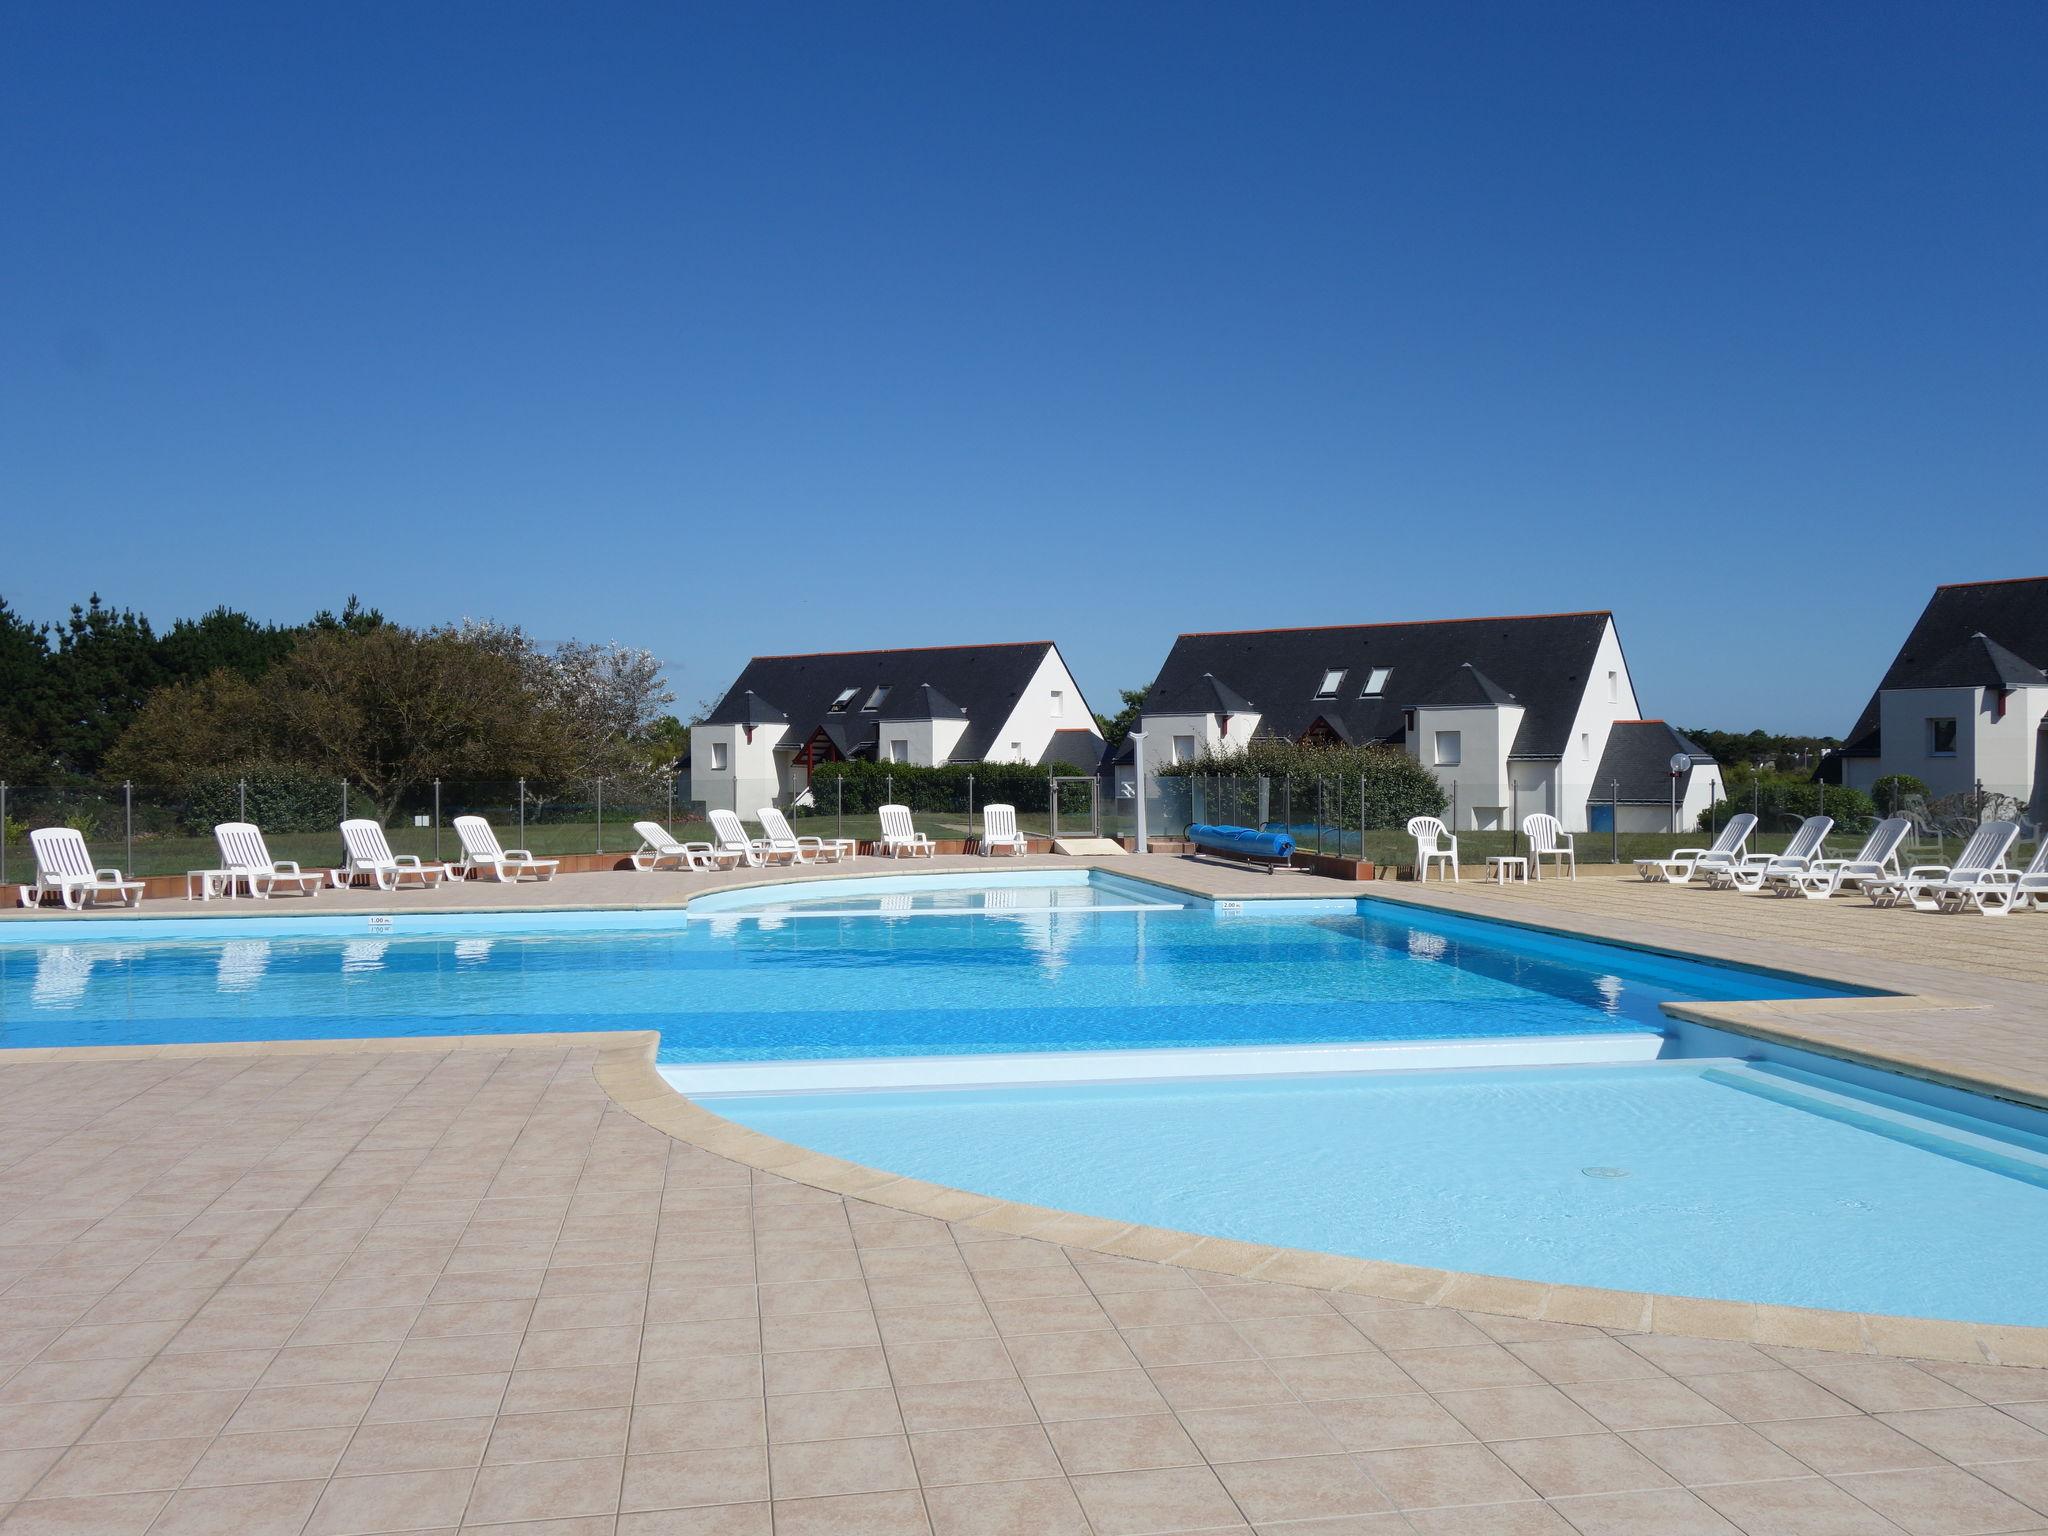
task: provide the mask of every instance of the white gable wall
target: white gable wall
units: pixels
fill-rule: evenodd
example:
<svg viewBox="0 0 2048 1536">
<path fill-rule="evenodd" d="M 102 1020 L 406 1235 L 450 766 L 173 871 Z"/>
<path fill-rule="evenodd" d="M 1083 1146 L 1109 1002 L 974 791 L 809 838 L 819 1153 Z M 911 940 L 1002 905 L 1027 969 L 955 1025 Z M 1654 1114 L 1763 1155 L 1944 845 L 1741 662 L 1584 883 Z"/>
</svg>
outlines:
<svg viewBox="0 0 2048 1536">
<path fill-rule="evenodd" d="M 1507 755 L 1526 712 L 1520 705 L 1488 705 L 1418 708 L 1409 749 L 1455 799 L 1444 820 L 1455 830 L 1508 830 L 1513 804 Z M 1438 764 L 1438 736 L 1444 732 L 1458 732 L 1460 762 L 1454 766 Z"/>
<path fill-rule="evenodd" d="M 988 742 L 983 761 L 1039 763 L 1057 730 L 1083 729 L 1101 738 L 1085 700 L 1055 646 L 1049 646 L 1038 668 L 1001 727 Z M 1059 714 L 1053 714 L 1055 692 L 1059 695 Z"/>
<path fill-rule="evenodd" d="M 1611 618 L 1606 624 L 1560 760 L 1556 763 L 1558 808 L 1553 810 L 1568 831 L 1584 831 L 1588 825 L 1587 802 L 1606 796 L 1607 786 L 1595 786 L 1594 778 L 1615 721 L 1643 719 L 1615 626 Z"/>
<path fill-rule="evenodd" d="M 690 797 L 712 808 L 731 809 L 748 818 L 761 806 L 778 803 L 783 793 L 783 766 L 774 750 L 784 744 L 790 728 L 784 723 L 756 727 L 750 744 L 742 727 L 736 724 L 700 724 L 691 729 Z M 721 768 L 713 766 L 722 745 L 726 764 Z"/>
</svg>

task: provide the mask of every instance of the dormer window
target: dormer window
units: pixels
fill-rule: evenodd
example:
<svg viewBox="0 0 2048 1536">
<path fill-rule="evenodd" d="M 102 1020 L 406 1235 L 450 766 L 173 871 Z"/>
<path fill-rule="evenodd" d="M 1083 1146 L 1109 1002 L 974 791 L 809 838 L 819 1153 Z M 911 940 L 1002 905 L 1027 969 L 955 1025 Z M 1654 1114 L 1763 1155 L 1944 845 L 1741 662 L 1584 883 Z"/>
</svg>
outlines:
<svg viewBox="0 0 2048 1536">
<path fill-rule="evenodd" d="M 863 705 L 863 712 L 876 711 L 883 705 L 890 693 L 892 685 L 883 684 L 876 686 Z"/>
<path fill-rule="evenodd" d="M 1381 697 L 1391 676 L 1391 669 L 1384 667 L 1371 668 L 1360 694 L 1361 698 Z"/>
<path fill-rule="evenodd" d="M 1345 675 L 1345 669 L 1329 669 L 1323 675 L 1321 684 L 1314 696 L 1317 699 L 1330 699 L 1335 698 Z"/>
<path fill-rule="evenodd" d="M 834 699 L 828 708 L 829 713 L 845 713 L 858 692 L 857 686 L 842 690 Z"/>
</svg>

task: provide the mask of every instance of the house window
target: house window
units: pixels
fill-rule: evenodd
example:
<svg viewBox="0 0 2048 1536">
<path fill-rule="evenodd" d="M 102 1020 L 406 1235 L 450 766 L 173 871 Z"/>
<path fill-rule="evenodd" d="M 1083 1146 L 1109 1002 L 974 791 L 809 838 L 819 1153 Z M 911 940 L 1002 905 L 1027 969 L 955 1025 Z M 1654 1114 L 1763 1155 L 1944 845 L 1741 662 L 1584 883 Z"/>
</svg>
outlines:
<svg viewBox="0 0 2048 1536">
<path fill-rule="evenodd" d="M 841 713 L 845 712 L 858 692 L 857 687 L 850 687 L 838 693 L 828 708 L 828 712 L 835 713 Z"/>
<path fill-rule="evenodd" d="M 711 747 L 711 766 L 714 772 L 726 772 L 728 765 L 728 745 L 723 742 L 712 742 Z"/>
<path fill-rule="evenodd" d="M 1609 703 L 1619 703 L 1619 671 L 1611 670 L 1606 673 Z"/>
<path fill-rule="evenodd" d="M 1461 731 L 1436 731 L 1434 741 L 1435 765 L 1441 767 L 1455 767 L 1461 764 Z"/>
<path fill-rule="evenodd" d="M 884 684 L 876 686 L 863 705 L 863 712 L 878 710 L 886 700 L 891 690 L 891 685 Z"/>
<path fill-rule="evenodd" d="M 1391 674 L 1391 668 L 1377 667 L 1371 669 L 1359 697 L 1377 697 L 1382 695 Z"/>
<path fill-rule="evenodd" d="M 1196 746 L 1196 738 L 1192 735 L 1174 735 L 1172 749 L 1172 761 L 1176 763 L 1192 762 L 1197 755 Z"/>
<path fill-rule="evenodd" d="M 1320 686 L 1314 696 L 1317 699 L 1332 699 L 1336 697 L 1345 675 L 1345 669 L 1331 669 L 1324 672 Z"/>
<path fill-rule="evenodd" d="M 909 756 L 907 739 L 889 739 L 886 758 L 893 763 L 903 763 L 908 761 Z"/>
<path fill-rule="evenodd" d="M 1928 755 L 1932 757 L 1952 757 L 1957 755 L 1958 723 L 1956 717 L 1930 718 L 1926 721 Z"/>
<path fill-rule="evenodd" d="M 1021 761 L 1023 758 L 1022 746 L 1021 741 L 1012 741 L 1009 745 L 1010 751 L 1014 759 Z"/>
<path fill-rule="evenodd" d="M 1581 755 L 1582 761 L 1590 761 L 1590 733 L 1582 732 L 1580 737 Z"/>
<path fill-rule="evenodd" d="M 1057 719 L 1063 715 L 1063 702 L 1064 696 L 1062 690 L 1055 689 L 1050 692 L 1050 715 Z"/>
</svg>

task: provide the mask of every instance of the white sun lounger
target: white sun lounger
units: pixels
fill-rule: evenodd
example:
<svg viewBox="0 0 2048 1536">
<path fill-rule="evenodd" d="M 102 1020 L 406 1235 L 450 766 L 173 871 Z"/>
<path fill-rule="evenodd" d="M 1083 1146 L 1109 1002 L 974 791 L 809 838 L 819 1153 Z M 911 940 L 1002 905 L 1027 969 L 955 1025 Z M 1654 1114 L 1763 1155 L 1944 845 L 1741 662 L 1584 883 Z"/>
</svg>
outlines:
<svg viewBox="0 0 2048 1536">
<path fill-rule="evenodd" d="M 2043 834 L 2032 858 L 2024 869 L 1992 888 L 1984 888 L 1976 891 L 1976 901 L 1980 911 L 1986 916 L 2005 916 L 2016 908 L 2030 906 L 2039 911 L 2048 898 L 2048 834 Z"/>
<path fill-rule="evenodd" d="M 2016 822 L 1995 819 L 1981 824 L 1952 866 L 1919 866 L 1908 870 L 1902 880 L 1865 881 L 1863 888 L 1874 904 L 1891 907 L 1903 903 L 1925 912 L 1959 911 L 1971 904 L 1984 911 L 1983 896 L 1987 889 L 1993 893 L 1994 904 L 2008 904 L 2003 893 L 2016 881 L 2016 874 L 2005 866 L 2005 856 L 2019 833 Z"/>
<path fill-rule="evenodd" d="M 919 856 L 932 857 L 936 847 L 929 837 L 915 829 L 909 808 L 901 805 L 883 805 L 879 809 L 881 835 L 879 852 L 888 857 Z"/>
<path fill-rule="evenodd" d="M 795 863 L 836 862 L 851 854 L 855 845 L 851 840 L 794 834 L 781 810 L 771 806 L 757 809 L 756 817 L 765 836 L 755 842 L 758 849 L 779 854 L 793 851 Z"/>
<path fill-rule="evenodd" d="M 304 896 L 316 896 L 326 879 L 325 871 L 303 871 L 297 862 L 272 859 L 260 827 L 250 822 L 216 824 L 214 831 L 229 895 L 239 883 L 246 886 L 252 898 L 267 899 L 282 887 Z"/>
<path fill-rule="evenodd" d="M 983 829 L 979 846 L 980 854 L 991 857 L 998 849 L 1020 856 L 1028 852 L 1028 840 L 1019 832 L 1014 805 L 992 802 L 982 807 Z"/>
<path fill-rule="evenodd" d="M 1636 869 L 1644 880 L 1684 884 L 1697 877 L 1738 865 L 1743 858 L 1748 839 L 1755 827 L 1757 818 L 1752 813 L 1739 813 L 1731 818 L 1710 848 L 1678 848 L 1666 859 L 1649 858 L 1636 860 Z"/>
<path fill-rule="evenodd" d="M 1824 815 L 1805 818 L 1781 854 L 1751 854 L 1733 866 L 1715 871 L 1710 878 L 1712 885 L 1755 893 L 1763 890 L 1767 878 L 1793 878 L 1806 873 L 1825 852 L 1825 838 L 1834 826 L 1833 818 Z"/>
<path fill-rule="evenodd" d="M 462 858 L 453 866 L 454 878 L 465 879 L 472 873 L 488 873 L 501 883 L 513 883 L 528 878 L 538 881 L 549 881 L 559 870 L 559 860 L 537 858 L 527 849 L 504 850 L 487 818 L 475 815 L 456 816 L 453 824 L 462 845 Z"/>
<path fill-rule="evenodd" d="M 1564 832 L 1557 818 L 1546 813 L 1533 813 L 1523 819 L 1522 831 L 1529 838 L 1531 871 L 1539 882 L 1542 877 L 1542 862 L 1545 857 L 1553 858 L 1558 873 L 1576 879 L 1575 841 L 1573 836 Z"/>
<path fill-rule="evenodd" d="M 1913 825 L 1907 817 L 1883 819 L 1871 833 L 1860 850 L 1850 858 L 1816 858 L 1808 870 L 1784 880 L 1767 878 L 1765 888 L 1775 895 L 1796 895 L 1824 901 L 1846 888 L 1859 887 L 1866 881 L 1901 878 L 1897 851 Z"/>
<path fill-rule="evenodd" d="M 417 855 L 392 852 L 381 823 L 368 819 L 348 819 L 339 824 L 346 852 L 345 865 L 330 872 L 335 888 L 344 888 L 367 875 L 379 890 L 396 891 L 409 880 L 421 888 L 429 888 L 448 877 L 446 864 L 423 862 Z"/>
<path fill-rule="evenodd" d="M 38 870 L 36 882 L 20 887 L 19 902 L 22 907 L 37 907 L 44 895 L 57 894 L 66 908 L 80 911 L 99 902 L 105 896 L 117 896 L 125 906 L 136 907 L 144 888 L 142 881 L 125 879 L 118 868 L 94 866 L 82 833 L 70 827 L 36 828 L 29 834 Z"/>
<path fill-rule="evenodd" d="M 793 846 L 780 847 L 749 837 L 739 816 L 731 810 L 715 809 L 709 812 L 708 818 L 714 835 L 716 852 L 735 856 L 750 867 L 798 863 L 798 850 Z"/>
<path fill-rule="evenodd" d="M 737 856 L 722 853 L 707 842 L 679 842 L 660 824 L 644 820 L 633 823 L 633 828 L 642 840 L 640 846 L 630 857 L 632 868 L 643 873 L 659 869 L 664 862 L 673 862 L 676 869 L 709 870 L 731 867 L 740 861 Z"/>
<path fill-rule="evenodd" d="M 1439 876 L 1446 867 L 1453 881 L 1460 882 L 1458 839 L 1448 832 L 1443 822 L 1436 817 L 1420 816 L 1409 819 L 1405 829 L 1416 840 L 1416 865 L 1418 881 L 1425 881 L 1432 862 L 1439 865 Z"/>
</svg>

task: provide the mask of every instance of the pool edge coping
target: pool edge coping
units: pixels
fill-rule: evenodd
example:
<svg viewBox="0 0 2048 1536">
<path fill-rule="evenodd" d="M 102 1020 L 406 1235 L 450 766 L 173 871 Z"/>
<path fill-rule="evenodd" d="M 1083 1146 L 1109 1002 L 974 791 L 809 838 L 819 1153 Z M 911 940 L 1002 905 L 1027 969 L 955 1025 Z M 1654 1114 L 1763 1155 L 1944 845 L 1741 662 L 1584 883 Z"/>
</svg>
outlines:
<svg viewBox="0 0 2048 1536">
<path fill-rule="evenodd" d="M 1743 1342 L 1843 1354 L 2014 1367 L 2048 1367 L 2048 1327 L 1989 1324 L 1738 1302 L 1547 1283 L 1265 1245 L 1095 1217 L 977 1194 L 857 1164 L 765 1135 L 727 1119 L 677 1091 L 655 1064 L 660 1036 L 651 1030 L 113 1046 L 33 1047 L 0 1051 L 0 1067 L 94 1062 L 537 1049 L 594 1051 L 593 1077 L 614 1105 L 668 1137 L 764 1173 L 890 1209 L 1109 1256 L 1403 1303 L 1617 1331 Z"/>
</svg>

